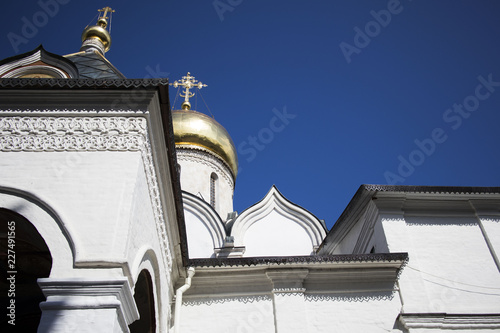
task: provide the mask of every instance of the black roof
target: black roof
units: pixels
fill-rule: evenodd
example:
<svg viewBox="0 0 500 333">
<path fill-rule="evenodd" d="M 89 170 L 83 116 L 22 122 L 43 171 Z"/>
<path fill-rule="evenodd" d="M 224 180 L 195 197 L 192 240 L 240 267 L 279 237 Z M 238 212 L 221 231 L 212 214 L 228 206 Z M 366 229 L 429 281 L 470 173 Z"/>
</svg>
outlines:
<svg viewBox="0 0 500 333">
<path fill-rule="evenodd" d="M 85 52 L 83 51 L 77 53 L 64 56 L 67 59 L 71 61 L 75 64 L 78 69 L 79 73 L 79 78 L 88 79 L 125 79 L 126 77 L 107 60 L 103 55 L 96 51 Z"/>
</svg>

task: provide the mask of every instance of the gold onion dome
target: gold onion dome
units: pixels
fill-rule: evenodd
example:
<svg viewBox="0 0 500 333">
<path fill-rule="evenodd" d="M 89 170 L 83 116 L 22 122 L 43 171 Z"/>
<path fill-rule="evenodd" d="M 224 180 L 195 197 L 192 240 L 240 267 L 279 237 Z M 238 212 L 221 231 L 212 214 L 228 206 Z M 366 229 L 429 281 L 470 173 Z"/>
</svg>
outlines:
<svg viewBox="0 0 500 333">
<path fill-rule="evenodd" d="M 106 52 L 110 49 L 111 43 L 111 37 L 109 33 L 106 29 L 101 26 L 97 25 L 93 25 L 95 26 L 90 26 L 85 29 L 82 34 L 82 42 L 83 42 L 88 39 L 92 38 L 96 38 L 100 40 L 103 44 Z"/>
<path fill-rule="evenodd" d="M 204 148 L 214 153 L 227 163 L 235 180 L 238 170 L 238 163 L 236 150 L 232 140 L 225 128 L 212 118 L 202 113 L 190 110 L 191 106 L 188 99 L 195 95 L 191 90 L 195 88 L 200 89 L 207 86 L 197 80 L 188 72 L 186 76 L 183 76 L 181 80 L 170 84 L 176 88 L 183 87 L 184 91 L 179 95 L 185 98 L 182 104 L 182 110 L 173 110 L 172 113 L 174 136 L 176 145 L 190 145 Z"/>
<path fill-rule="evenodd" d="M 225 128 L 214 119 L 202 113 L 196 111 L 183 109 L 185 110 L 173 110 L 172 115 L 174 135 L 176 145 L 191 145 L 204 148 L 218 155 L 221 159 L 227 163 L 235 179 L 238 171 L 238 162 L 236 150 L 232 140 Z"/>
</svg>

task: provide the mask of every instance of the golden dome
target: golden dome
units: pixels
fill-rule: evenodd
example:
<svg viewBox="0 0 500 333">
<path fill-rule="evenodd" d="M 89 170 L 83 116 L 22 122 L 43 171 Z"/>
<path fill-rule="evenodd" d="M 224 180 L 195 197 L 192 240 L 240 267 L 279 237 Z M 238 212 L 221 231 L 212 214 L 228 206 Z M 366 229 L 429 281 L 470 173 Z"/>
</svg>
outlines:
<svg viewBox="0 0 500 333">
<path fill-rule="evenodd" d="M 228 164 L 235 179 L 238 171 L 238 162 L 236 150 L 232 140 L 225 128 L 212 118 L 204 114 L 190 110 L 174 110 L 172 113 L 174 136 L 176 145 L 192 145 L 205 148 L 219 156 Z"/>
<path fill-rule="evenodd" d="M 105 28 L 105 24 L 104 27 L 99 25 L 88 26 L 83 32 L 82 35 L 82 42 L 83 42 L 88 39 L 92 38 L 96 38 L 100 40 L 103 44 L 106 52 L 110 49 L 111 43 L 111 37 L 109 33 Z"/>
</svg>

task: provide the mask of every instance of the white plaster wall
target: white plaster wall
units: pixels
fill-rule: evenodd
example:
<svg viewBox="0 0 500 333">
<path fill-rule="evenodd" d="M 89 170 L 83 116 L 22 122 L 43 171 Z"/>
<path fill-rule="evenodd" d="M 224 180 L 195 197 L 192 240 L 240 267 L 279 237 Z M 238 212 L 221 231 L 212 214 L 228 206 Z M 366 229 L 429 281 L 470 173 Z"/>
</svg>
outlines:
<svg viewBox="0 0 500 333">
<path fill-rule="evenodd" d="M 141 156 L 139 152 L 2 152 L 0 156 L 2 174 L 0 178 L 0 186 L 12 187 L 32 193 L 53 208 L 63 221 L 75 245 L 77 261 L 112 261 L 123 260 L 128 232 L 128 224 L 137 171 L 141 164 Z"/>
<path fill-rule="evenodd" d="M 215 247 L 219 247 L 223 244 L 215 244 L 214 238 L 211 234 L 209 230 L 202 219 L 191 211 L 185 209 L 184 213 L 188 245 L 189 257 L 192 258 L 209 258 L 213 256 Z"/>
<path fill-rule="evenodd" d="M 248 333 L 282 332 L 286 333 L 293 332 L 301 333 L 306 332 L 314 333 L 319 332 L 343 332 L 347 333 L 358 332 L 401 332 L 394 327 L 398 315 L 401 309 L 401 304 L 397 294 L 381 299 L 377 293 L 369 293 L 357 294 L 317 294 L 311 295 L 293 294 L 277 296 L 275 306 L 270 298 L 256 301 L 249 297 L 245 297 L 198 299 L 191 299 L 183 304 L 181 316 L 181 332 Z"/>
<path fill-rule="evenodd" d="M 484 229 L 485 236 L 488 238 L 494 252 L 499 261 L 500 259 L 500 217 L 496 216 L 480 216 L 480 220 L 482 225 Z"/>
<path fill-rule="evenodd" d="M 242 243 L 246 246 L 244 257 L 261 256 L 281 256 L 310 255 L 313 251 L 313 242 L 304 228 L 297 223 L 282 215 L 276 210 L 272 210 L 269 214 L 251 225 L 244 234 L 244 239 Z"/>
<path fill-rule="evenodd" d="M 44 202 L 61 218 L 62 224 L 74 245 L 77 267 L 73 265 L 72 252 L 68 250 L 68 244 L 55 245 L 48 243 L 53 258 L 65 258 L 61 260 L 55 259 L 50 278 L 84 278 L 104 279 L 128 276 L 132 288 L 147 251 L 156 254 L 147 256 L 153 270 L 151 275 L 156 293 L 155 295 L 157 327 L 165 331 L 168 326 L 170 311 L 169 301 L 171 297 L 170 273 L 161 260 L 160 240 L 158 234 L 142 159 L 141 152 L 0 152 L 0 186 L 25 191 Z M 109 323 L 105 325 L 100 321 L 116 317 L 116 312 L 109 316 L 109 312 L 99 310 L 95 312 L 88 310 L 81 315 L 96 317 L 96 325 L 113 332 Z M 63 316 L 55 310 L 56 321 L 46 320 L 53 325 L 64 325 L 68 321 L 77 321 L 78 311 L 65 311 Z M 39 213 L 33 213 L 26 209 L 26 216 L 36 226 L 43 215 Z M 53 225 L 51 230 L 48 225 L 40 228 L 42 235 L 47 233 L 45 229 L 52 234 L 61 234 L 60 230 L 56 233 L 57 225 Z M 11 200 L 7 197 L 0 200 L 0 204 L 5 202 L 7 209 Z M 122 263 L 128 263 L 123 269 L 118 267 Z M 50 319 L 50 311 L 43 315 Z M 71 262 L 67 262 L 70 255 Z"/>
<path fill-rule="evenodd" d="M 42 320 L 38 330 L 39 333 L 60 332 L 81 332 L 85 333 L 104 332 L 103 327 L 106 332 L 115 333 L 123 332 L 115 314 L 116 310 L 111 308 L 111 309 L 88 310 L 82 309 L 76 309 L 65 311 L 63 316 L 60 310 L 47 310 L 43 312 L 47 320 Z M 85 322 L 85 326 L 81 324 Z"/>
<path fill-rule="evenodd" d="M 357 221 L 351 229 L 339 243 L 335 249 L 334 250 L 332 254 L 348 254 L 352 253 L 357 241 L 359 234 L 360 230 L 362 229 L 364 220 L 361 219 Z"/>
<path fill-rule="evenodd" d="M 126 251 L 126 256 L 127 260 L 131 265 L 132 272 L 135 283 L 140 272 L 143 268 L 148 270 L 153 283 L 156 326 L 160 332 L 166 331 L 170 317 L 170 308 L 169 303 L 172 298 L 171 274 L 168 267 L 164 265 L 161 254 L 160 239 L 157 229 L 144 168 L 140 166 L 137 170 L 136 181 L 131 204 L 132 209 L 129 221 L 129 236 L 127 240 Z"/>
<path fill-rule="evenodd" d="M 178 158 L 178 162 L 181 167 L 181 177 L 180 181 L 182 190 L 186 191 L 195 195 L 201 194 L 205 201 L 210 204 L 210 179 L 212 172 L 218 176 L 216 191 L 216 204 L 215 209 L 223 221 L 227 219 L 227 214 L 233 212 L 233 187 L 232 180 L 228 182 L 229 173 L 227 173 L 225 178 L 223 174 L 224 172 L 211 161 L 215 158 L 207 153 L 201 152 L 194 157 L 191 154 L 189 159 L 185 158 L 185 150 L 188 154 L 191 150 L 177 149 Z M 203 153 L 207 156 L 205 158 L 201 157 Z"/>
<path fill-rule="evenodd" d="M 365 293 L 361 294 L 351 293 L 344 294 L 328 294 L 306 295 L 305 300 L 306 311 L 304 320 L 308 321 L 308 332 L 340 332 L 338 333 L 363 332 L 375 333 L 382 332 L 400 332 L 400 329 L 394 329 L 394 325 L 397 317 L 401 309 L 401 304 L 396 293 L 382 300 L 379 295 L 375 293 Z"/>
<path fill-rule="evenodd" d="M 382 222 L 386 236 L 390 252 L 409 252 L 409 264 L 405 267 L 399 282 L 406 312 L 484 313 L 500 312 L 500 275 L 475 217 L 407 217 L 403 220 L 382 218 Z"/>
<path fill-rule="evenodd" d="M 226 333 L 275 333 L 273 309 L 272 300 L 268 297 L 264 299 L 260 299 L 252 296 L 248 297 L 241 297 L 216 298 L 206 299 L 191 299 L 183 304 L 181 312 L 181 332 Z"/>
</svg>

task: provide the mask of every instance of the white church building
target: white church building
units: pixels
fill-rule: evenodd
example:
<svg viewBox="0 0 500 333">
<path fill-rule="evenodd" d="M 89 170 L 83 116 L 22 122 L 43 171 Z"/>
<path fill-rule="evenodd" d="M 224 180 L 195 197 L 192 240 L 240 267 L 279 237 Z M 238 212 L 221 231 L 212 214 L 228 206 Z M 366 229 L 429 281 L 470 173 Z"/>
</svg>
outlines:
<svg viewBox="0 0 500 333">
<path fill-rule="evenodd" d="M 229 132 L 213 118 L 190 108 L 189 97 L 205 86 L 189 73 L 174 83 L 166 79 L 128 79 L 104 57 L 112 41 L 106 24 L 112 11 L 108 6 L 100 11 L 98 22 L 83 31 L 81 51 L 63 56 L 48 52 L 42 47 L 0 61 L 0 232 L 2 279 L 2 332 L 215 332 L 219 333 L 362 332 L 500 332 L 500 187 L 457 187 L 361 185 L 331 231 L 310 211 L 290 201 L 272 184 L 268 193 L 242 212 L 233 212 L 233 194 L 238 171 L 238 156 Z M 170 109 L 169 84 L 183 89 L 184 102 L 180 110 Z"/>
</svg>

